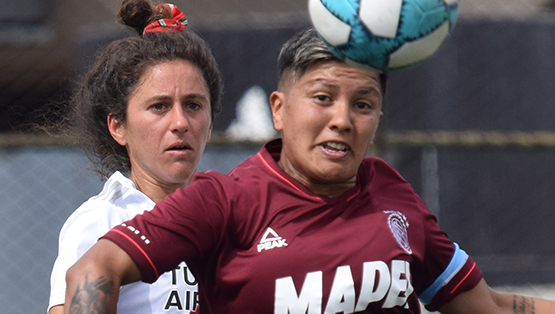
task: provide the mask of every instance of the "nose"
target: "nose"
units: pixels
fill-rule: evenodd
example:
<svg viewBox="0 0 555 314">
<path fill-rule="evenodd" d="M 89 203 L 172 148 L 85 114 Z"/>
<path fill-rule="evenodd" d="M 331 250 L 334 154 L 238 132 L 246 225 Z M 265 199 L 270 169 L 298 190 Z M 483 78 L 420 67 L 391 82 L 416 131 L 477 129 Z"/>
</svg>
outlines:
<svg viewBox="0 0 555 314">
<path fill-rule="evenodd" d="M 188 131 L 189 127 L 188 118 L 186 114 L 181 105 L 182 104 L 175 104 L 172 108 L 169 115 L 170 121 L 170 130 L 173 132 L 184 132 Z"/>
<path fill-rule="evenodd" d="M 330 129 L 340 132 L 350 132 L 353 128 L 351 106 L 347 101 L 340 101 L 335 103 L 331 112 L 331 117 L 329 123 Z"/>
</svg>

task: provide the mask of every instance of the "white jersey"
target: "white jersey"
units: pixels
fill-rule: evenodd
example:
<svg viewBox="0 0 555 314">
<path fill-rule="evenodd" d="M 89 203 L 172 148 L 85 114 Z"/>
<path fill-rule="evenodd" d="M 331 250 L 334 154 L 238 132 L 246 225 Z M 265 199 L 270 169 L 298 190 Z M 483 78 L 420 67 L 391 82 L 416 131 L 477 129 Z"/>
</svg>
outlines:
<svg viewBox="0 0 555 314">
<path fill-rule="evenodd" d="M 119 172 L 115 172 L 104 185 L 103 189 L 99 195 L 92 197 L 78 208 L 67 220 L 61 230 L 59 238 L 59 251 L 51 276 L 51 291 L 48 310 L 53 306 L 65 303 L 65 293 L 66 287 L 65 276 L 66 272 L 98 239 L 115 226 L 153 208 L 155 204 L 150 198 L 135 188 L 134 183 Z M 120 295 L 118 303 L 118 313 L 140 314 L 145 313 L 188 313 L 196 309 L 198 302 L 197 283 L 184 262 L 176 269 L 164 274 L 153 284 L 138 282 L 123 286 L 120 291 Z"/>
</svg>

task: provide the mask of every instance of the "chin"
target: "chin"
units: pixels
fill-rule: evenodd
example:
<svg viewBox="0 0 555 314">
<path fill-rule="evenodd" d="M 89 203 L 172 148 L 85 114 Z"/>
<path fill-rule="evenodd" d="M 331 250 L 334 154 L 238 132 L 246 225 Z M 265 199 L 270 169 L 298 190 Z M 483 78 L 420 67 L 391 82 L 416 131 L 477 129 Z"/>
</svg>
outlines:
<svg viewBox="0 0 555 314">
<path fill-rule="evenodd" d="M 328 173 L 324 173 L 320 176 L 319 177 L 318 181 L 325 183 L 346 183 L 351 181 L 356 180 L 356 172 L 351 175 L 350 174 L 345 172 L 336 173 L 330 172 L 326 172 Z"/>
<path fill-rule="evenodd" d="M 356 176 L 358 168 L 352 170 L 352 167 L 348 167 L 337 165 L 333 165 L 328 167 L 322 167 L 323 171 L 321 170 L 318 172 L 321 174 L 325 181 L 336 182 L 342 182 L 350 179 Z"/>
<path fill-rule="evenodd" d="M 192 172 L 190 167 L 188 168 L 177 171 L 171 171 L 167 173 L 165 177 L 168 182 L 169 183 L 176 184 L 180 184 L 189 182 L 192 178 L 193 177 L 196 170 L 195 168 Z"/>
</svg>

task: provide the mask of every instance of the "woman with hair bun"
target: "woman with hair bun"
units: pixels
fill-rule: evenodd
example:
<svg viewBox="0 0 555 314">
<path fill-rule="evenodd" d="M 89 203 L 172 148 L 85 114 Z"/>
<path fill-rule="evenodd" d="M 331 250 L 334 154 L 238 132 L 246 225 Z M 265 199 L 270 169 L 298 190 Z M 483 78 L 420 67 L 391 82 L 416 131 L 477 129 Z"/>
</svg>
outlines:
<svg viewBox="0 0 555 314">
<path fill-rule="evenodd" d="M 58 254 L 51 276 L 51 291 L 48 312 L 54 314 L 63 312 L 66 290 L 66 271 L 104 234 L 113 227 L 153 208 L 155 204 L 177 189 L 188 185 L 192 180 L 201 156 L 210 137 L 214 117 L 221 109 L 220 101 L 222 90 L 221 76 L 208 45 L 194 33 L 186 31 L 187 21 L 183 13 L 171 4 L 154 5 L 149 0 L 124 0 L 118 13 L 118 18 L 121 23 L 136 30 L 139 35 L 115 41 L 101 51 L 94 63 L 81 81 L 69 104 L 70 114 L 54 127 L 61 135 L 73 138 L 83 147 L 94 168 L 106 182 L 102 191 L 85 202 L 67 219 L 60 233 Z M 140 282 L 127 285 L 119 291 L 118 313 L 187 313 L 196 311 L 198 302 L 197 283 L 185 264 L 181 263 L 178 268 L 163 274 L 153 285 Z"/>
</svg>

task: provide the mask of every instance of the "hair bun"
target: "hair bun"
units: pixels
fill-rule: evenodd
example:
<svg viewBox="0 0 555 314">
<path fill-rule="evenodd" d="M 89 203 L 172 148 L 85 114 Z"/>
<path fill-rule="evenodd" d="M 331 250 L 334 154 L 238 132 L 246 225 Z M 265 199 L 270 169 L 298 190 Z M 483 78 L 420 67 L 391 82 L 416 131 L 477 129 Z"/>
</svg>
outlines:
<svg viewBox="0 0 555 314">
<path fill-rule="evenodd" d="M 120 9 L 118 13 L 118 21 L 124 25 L 128 26 L 136 30 L 138 34 L 142 36 L 145 27 L 154 20 L 156 19 L 155 15 L 159 15 L 154 12 L 154 6 L 150 1 L 146 0 L 123 0 Z"/>
</svg>

